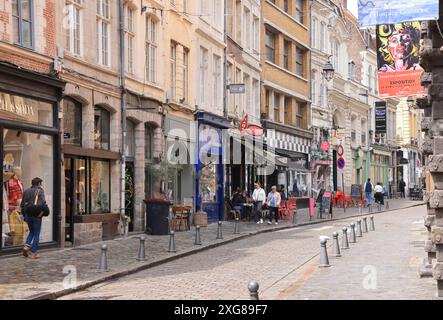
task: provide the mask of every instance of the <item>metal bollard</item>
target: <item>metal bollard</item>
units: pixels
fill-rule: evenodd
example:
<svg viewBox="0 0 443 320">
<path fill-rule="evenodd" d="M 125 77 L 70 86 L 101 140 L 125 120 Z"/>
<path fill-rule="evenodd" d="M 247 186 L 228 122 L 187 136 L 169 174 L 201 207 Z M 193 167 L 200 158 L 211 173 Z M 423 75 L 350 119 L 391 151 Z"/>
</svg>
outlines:
<svg viewBox="0 0 443 320">
<path fill-rule="evenodd" d="M 239 218 L 236 218 L 234 226 L 234 234 L 240 234 L 239 222 Z"/>
<path fill-rule="evenodd" d="M 172 253 L 176 253 L 175 237 L 175 233 L 174 231 L 170 231 L 170 236 L 168 252 Z"/>
<path fill-rule="evenodd" d="M 372 204 L 368 205 L 368 212 L 371 213 L 372 213 Z"/>
<path fill-rule="evenodd" d="M 217 238 L 215 239 L 223 239 L 222 230 L 222 221 L 219 221 L 218 224 L 217 234 Z"/>
<path fill-rule="evenodd" d="M 140 244 L 138 254 L 137 261 L 146 261 L 145 248 L 145 242 L 146 238 L 143 236 L 142 236 L 138 239 L 140 239 Z"/>
<path fill-rule="evenodd" d="M 368 217 L 363 217 L 363 222 L 362 229 L 363 233 L 368 233 L 367 218 Z"/>
<path fill-rule="evenodd" d="M 259 288 L 259 284 L 257 282 L 253 281 L 252 281 L 248 284 L 248 288 L 250 295 L 250 300 L 259 300 L 259 296 L 258 292 Z"/>
<path fill-rule="evenodd" d="M 377 206 L 378 212 L 381 212 L 381 205 L 379 202 Z"/>
<path fill-rule="evenodd" d="M 375 231 L 374 216 L 371 216 L 370 219 L 370 231 Z"/>
<path fill-rule="evenodd" d="M 355 227 L 355 223 L 352 223 L 350 227 L 351 229 L 351 234 L 349 242 L 351 243 L 355 243 L 357 242 L 356 239 Z"/>
<path fill-rule="evenodd" d="M 359 204 L 359 214 L 363 213 L 362 212 L 362 204 Z"/>
<path fill-rule="evenodd" d="M 99 268 L 98 272 L 106 272 L 110 270 L 108 270 L 107 257 L 107 245 L 102 245 L 101 250 L 101 254 Z"/>
<path fill-rule="evenodd" d="M 297 225 L 297 210 L 294 210 L 293 212 L 292 223 L 293 225 Z"/>
<path fill-rule="evenodd" d="M 330 267 L 327 250 L 327 242 L 329 238 L 324 236 L 321 236 L 320 239 L 321 248 L 320 253 L 320 263 L 319 267 L 322 268 L 326 267 Z"/>
<path fill-rule="evenodd" d="M 335 232 L 333 234 L 333 256 L 336 257 L 341 257 L 339 242 L 338 238 L 338 234 L 339 233 Z"/>
<path fill-rule="evenodd" d="M 360 222 L 363 222 L 359 219 L 357 222 L 357 232 L 356 236 L 359 237 L 363 237 L 362 232 L 362 223 Z"/>
<path fill-rule="evenodd" d="M 389 207 L 389 203 L 390 202 L 386 201 L 385 209 L 387 210 L 391 209 Z"/>
<path fill-rule="evenodd" d="M 200 232 L 200 226 L 196 226 L 195 242 L 194 244 L 197 245 L 202 245 L 201 241 Z"/>
<path fill-rule="evenodd" d="M 349 246 L 348 236 L 347 233 L 348 229 L 347 227 L 343 227 L 343 232 L 342 245 L 342 249 L 347 249 L 351 248 Z"/>
</svg>

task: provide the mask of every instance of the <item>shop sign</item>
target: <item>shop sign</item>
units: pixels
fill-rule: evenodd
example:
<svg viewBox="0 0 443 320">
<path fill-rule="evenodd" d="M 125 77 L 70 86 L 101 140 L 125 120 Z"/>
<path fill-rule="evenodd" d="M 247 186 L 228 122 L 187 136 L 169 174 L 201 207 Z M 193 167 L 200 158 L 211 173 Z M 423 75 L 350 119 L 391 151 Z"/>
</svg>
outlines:
<svg viewBox="0 0 443 320">
<path fill-rule="evenodd" d="M 408 164 L 409 163 L 408 159 L 404 158 L 400 159 L 399 163 L 402 164 Z"/>
<path fill-rule="evenodd" d="M 384 101 L 377 101 L 375 104 L 375 132 L 378 133 L 386 133 L 387 131 L 387 124 L 386 126 L 387 118 L 387 114 L 386 110 L 387 110 L 386 102 Z"/>
<path fill-rule="evenodd" d="M 326 140 L 322 142 L 320 148 L 325 152 L 327 152 L 330 148 L 330 143 Z"/>
<path fill-rule="evenodd" d="M 245 85 L 243 84 L 230 84 L 228 87 L 229 90 L 231 94 L 244 94 L 245 92 Z"/>
<path fill-rule="evenodd" d="M 33 107 L 25 103 L 24 98 L 3 93 L 0 93 L 0 111 L 3 111 L 15 114 L 15 115 L 27 117 L 32 116 L 35 114 Z"/>
<path fill-rule="evenodd" d="M 246 130 L 247 133 L 252 136 L 263 136 L 264 132 L 263 128 L 260 127 L 256 125 L 249 125 L 249 126 Z"/>
</svg>

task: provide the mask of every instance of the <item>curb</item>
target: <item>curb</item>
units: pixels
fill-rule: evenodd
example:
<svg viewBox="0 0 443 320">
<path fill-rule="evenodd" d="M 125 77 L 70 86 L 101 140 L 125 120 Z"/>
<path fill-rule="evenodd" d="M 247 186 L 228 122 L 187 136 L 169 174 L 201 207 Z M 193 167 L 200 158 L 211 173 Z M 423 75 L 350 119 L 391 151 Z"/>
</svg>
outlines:
<svg viewBox="0 0 443 320">
<path fill-rule="evenodd" d="M 373 215 L 389 212 L 402 210 L 425 205 L 427 203 L 421 203 L 401 208 L 376 212 L 358 214 L 341 218 L 325 219 L 317 221 L 312 221 L 299 224 L 271 228 L 269 229 L 253 231 L 234 238 L 195 249 L 192 249 L 170 257 L 163 258 L 159 260 L 128 269 L 111 273 L 101 278 L 87 282 L 72 288 L 59 290 L 51 292 L 43 293 L 34 295 L 24 298 L 24 300 L 54 300 L 66 295 L 84 290 L 98 284 L 136 273 L 173 261 L 202 252 L 228 244 L 238 241 L 261 234 L 269 233 L 283 230 L 294 229 L 300 227 L 325 223 L 329 222 L 340 221 L 362 216 Z"/>
</svg>

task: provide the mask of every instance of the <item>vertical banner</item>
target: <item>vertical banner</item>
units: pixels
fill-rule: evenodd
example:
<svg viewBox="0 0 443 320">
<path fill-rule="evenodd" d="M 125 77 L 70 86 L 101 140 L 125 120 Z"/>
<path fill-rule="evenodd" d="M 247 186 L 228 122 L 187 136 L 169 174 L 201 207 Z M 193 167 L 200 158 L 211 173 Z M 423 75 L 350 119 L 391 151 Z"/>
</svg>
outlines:
<svg viewBox="0 0 443 320">
<path fill-rule="evenodd" d="M 407 22 L 405 23 L 382 25 L 378 25 L 376 34 L 377 38 L 377 53 L 378 71 L 379 95 L 381 98 L 398 97 L 405 97 L 415 95 L 422 94 L 426 91 L 421 85 L 421 75 L 423 71 L 419 64 L 420 34 L 421 27 L 420 22 Z"/>
<path fill-rule="evenodd" d="M 375 103 L 375 132 L 376 134 L 380 133 L 385 134 L 387 133 L 387 105 L 385 101 L 378 101 L 376 102 Z"/>
<path fill-rule="evenodd" d="M 373 26 L 383 24 L 394 24 L 409 21 L 416 21 L 437 20 L 439 16 L 439 0 L 358 0 L 358 19 L 361 27 Z"/>
</svg>

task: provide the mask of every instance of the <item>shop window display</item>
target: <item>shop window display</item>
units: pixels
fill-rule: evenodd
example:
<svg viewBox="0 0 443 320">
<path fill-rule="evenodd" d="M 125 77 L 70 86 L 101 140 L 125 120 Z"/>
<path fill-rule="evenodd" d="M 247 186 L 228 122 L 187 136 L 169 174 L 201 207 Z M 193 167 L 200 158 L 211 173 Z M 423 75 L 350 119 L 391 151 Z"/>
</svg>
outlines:
<svg viewBox="0 0 443 320">
<path fill-rule="evenodd" d="M 200 187 L 201 197 L 203 202 L 217 202 L 216 196 L 217 190 L 217 177 L 216 168 L 217 168 L 216 164 L 210 164 L 203 167 L 201 173 L 200 183 Z"/>
<path fill-rule="evenodd" d="M 3 170 L 2 233 L 2 247 L 9 247 L 22 246 L 27 235 L 28 229 L 21 212 L 20 205 L 23 195 L 24 190 L 30 187 L 33 178 L 38 177 L 43 178 L 43 187 L 45 191 L 46 199 L 50 212 L 53 212 L 53 173 L 54 169 L 53 148 L 53 138 L 47 135 L 31 133 L 22 131 L 3 129 Z M 49 217 L 45 217 L 43 220 L 40 242 L 49 242 L 53 240 L 53 215 L 51 213 Z"/>
<path fill-rule="evenodd" d="M 110 213 L 110 201 L 109 203 L 110 195 L 110 163 L 105 161 L 100 161 L 92 160 L 91 163 L 91 209 L 92 213 Z"/>
</svg>

